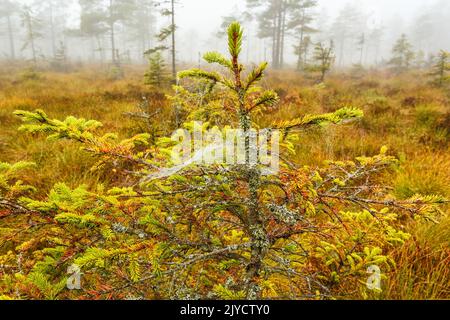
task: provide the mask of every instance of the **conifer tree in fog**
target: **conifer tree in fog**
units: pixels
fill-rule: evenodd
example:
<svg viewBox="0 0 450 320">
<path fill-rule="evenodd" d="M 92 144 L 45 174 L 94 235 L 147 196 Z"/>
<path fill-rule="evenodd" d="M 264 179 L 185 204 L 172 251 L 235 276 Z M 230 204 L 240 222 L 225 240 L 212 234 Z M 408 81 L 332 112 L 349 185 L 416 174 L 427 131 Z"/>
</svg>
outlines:
<svg viewBox="0 0 450 320">
<path fill-rule="evenodd" d="M 134 11 L 138 9 L 134 0 L 109 0 L 106 7 L 107 11 L 106 16 L 106 21 L 108 26 L 110 37 L 112 62 L 117 65 L 120 61 L 119 56 L 119 51 L 116 45 L 116 24 L 125 22 L 132 15 Z"/>
<path fill-rule="evenodd" d="M 22 50 L 29 48 L 31 52 L 33 64 L 36 65 L 37 63 L 37 55 L 38 53 L 36 45 L 36 41 L 38 38 L 42 38 L 41 30 L 42 28 L 42 22 L 38 19 L 36 14 L 33 9 L 29 6 L 24 6 L 21 12 L 22 27 L 24 27 L 26 35 L 25 36 L 25 40 L 23 45 Z"/>
<path fill-rule="evenodd" d="M 450 52 L 444 51 L 442 49 L 437 57 L 436 62 L 433 66 L 431 73 L 430 71 L 430 76 L 434 77 L 434 82 L 439 86 L 443 86 L 445 82 L 449 80 L 450 78 L 448 74 L 450 71 Z"/>
<path fill-rule="evenodd" d="M 288 14 L 303 1 L 297 0 L 293 1 L 289 0 L 247 0 L 247 7 L 252 10 L 259 10 L 257 17 L 259 28 L 258 36 L 261 38 L 268 38 L 272 40 L 272 66 L 275 68 L 282 68 L 284 64 L 285 48 L 287 33 L 289 29 L 288 22 L 289 24 L 289 18 Z"/>
<path fill-rule="evenodd" d="M 320 73 L 320 82 L 323 82 L 327 73 L 329 72 L 332 66 L 335 61 L 334 49 L 334 45 L 333 41 L 330 41 L 329 47 L 320 42 L 316 44 L 314 51 L 314 59 L 315 63 L 311 68 L 310 66 L 311 71 L 315 71 Z"/>
<path fill-rule="evenodd" d="M 13 31 L 13 25 L 12 20 L 13 16 L 19 12 L 19 8 L 16 4 L 9 0 L 2 0 L 0 3 L 0 19 L 4 19 L 6 20 L 8 36 L 9 41 L 10 53 L 10 57 L 11 59 L 15 59 L 15 47 Z"/>
<path fill-rule="evenodd" d="M 312 36 L 305 36 L 303 40 L 302 39 L 302 44 L 298 46 L 294 46 L 294 52 L 297 56 L 298 57 L 297 64 L 297 70 L 299 71 L 303 70 L 307 67 L 308 63 L 308 54 L 310 50 L 310 48 L 313 44 L 311 37 Z"/>
<path fill-rule="evenodd" d="M 93 51 L 98 51 L 100 56 L 100 60 L 103 61 L 105 57 L 105 50 L 102 41 L 103 36 L 107 33 L 108 29 L 104 22 L 104 14 L 101 5 L 101 1 L 85 0 L 79 0 L 79 5 L 81 9 L 80 16 L 80 20 L 79 35 L 87 37 L 93 39 L 96 43 L 96 49 Z"/>
<path fill-rule="evenodd" d="M 414 64 L 415 68 L 419 69 L 423 69 L 425 66 L 427 62 L 426 61 L 426 56 L 424 50 L 419 50 L 415 55 Z"/>
<path fill-rule="evenodd" d="M 161 12 L 162 16 L 170 17 L 170 23 L 168 27 L 163 28 L 157 36 L 159 42 L 163 43 L 168 39 L 170 43 L 170 47 L 165 45 L 161 45 L 146 51 L 145 53 L 146 55 L 151 54 L 163 50 L 170 50 L 171 57 L 172 77 L 175 80 L 177 76 L 176 61 L 176 30 L 177 28 L 175 20 L 176 16 L 176 6 L 177 2 L 174 0 L 165 0 L 156 2 L 155 6 L 164 6 Z"/>
<path fill-rule="evenodd" d="M 402 34 L 395 44 L 392 50 L 392 58 L 389 63 L 393 66 L 394 71 L 398 73 L 403 72 L 409 69 L 413 60 L 415 56 L 412 45 L 410 43 L 406 35 Z"/>
<path fill-rule="evenodd" d="M 133 11 L 129 19 L 125 20 L 124 24 L 127 29 L 125 31 L 130 37 L 132 41 L 136 44 L 138 55 L 141 59 L 146 57 L 142 53 L 152 46 L 153 44 L 152 38 L 154 37 L 154 29 L 156 22 L 155 9 L 154 0 L 135 0 L 136 10 Z"/>
<path fill-rule="evenodd" d="M 53 57 L 56 58 L 57 52 L 61 48 L 58 45 L 58 38 L 63 34 L 64 28 L 63 24 L 66 19 L 68 13 L 69 15 L 68 9 L 73 0 L 47 0 L 43 1 L 35 0 L 35 5 L 39 10 L 42 14 L 42 25 L 48 28 L 48 33 L 50 37 L 51 47 L 52 51 L 51 52 Z"/>
<path fill-rule="evenodd" d="M 295 52 L 297 56 L 297 69 L 299 70 L 303 69 L 306 64 L 308 49 L 311 43 L 310 34 L 318 32 L 318 30 L 312 27 L 312 23 L 314 20 L 314 16 L 311 11 L 312 9 L 316 8 L 318 4 L 316 0 L 303 0 L 299 1 L 294 1 L 292 4 L 292 10 L 290 10 L 290 19 L 288 24 L 288 28 L 293 31 L 297 38 L 298 44 L 294 46 Z"/>
<path fill-rule="evenodd" d="M 139 8 L 136 0 L 78 0 L 81 8 L 80 25 L 80 31 L 85 34 L 97 39 L 99 50 L 103 50 L 100 39 L 104 35 L 108 35 L 110 44 L 109 48 L 111 52 L 111 60 L 113 64 L 118 65 L 120 61 L 119 56 L 119 49 L 117 46 L 117 39 L 116 41 L 118 25 L 123 25 L 129 21 L 134 17 L 134 14 Z"/>
<path fill-rule="evenodd" d="M 145 84 L 159 87 L 165 84 L 169 78 L 167 74 L 166 65 L 160 51 L 158 51 L 148 56 L 149 66 L 147 71 L 144 76 Z"/>
<path fill-rule="evenodd" d="M 67 49 L 63 41 L 60 41 L 58 46 L 56 49 L 53 60 L 53 67 L 57 70 L 66 72 L 67 70 Z"/>
<path fill-rule="evenodd" d="M 365 21 L 364 14 L 359 10 L 357 6 L 348 3 L 339 13 L 332 26 L 331 32 L 334 42 L 336 43 L 338 59 L 338 64 L 341 68 L 347 61 L 346 60 L 347 53 L 351 53 L 349 55 L 354 52 L 349 44 L 353 44 L 358 37 L 360 37 L 362 29 L 364 30 Z"/>
<path fill-rule="evenodd" d="M 364 53 L 366 42 L 366 38 L 365 33 L 362 33 L 360 37 L 357 39 L 357 43 L 356 43 L 358 47 L 358 50 L 360 54 L 359 61 L 359 65 L 362 66 L 363 64 Z"/>
</svg>

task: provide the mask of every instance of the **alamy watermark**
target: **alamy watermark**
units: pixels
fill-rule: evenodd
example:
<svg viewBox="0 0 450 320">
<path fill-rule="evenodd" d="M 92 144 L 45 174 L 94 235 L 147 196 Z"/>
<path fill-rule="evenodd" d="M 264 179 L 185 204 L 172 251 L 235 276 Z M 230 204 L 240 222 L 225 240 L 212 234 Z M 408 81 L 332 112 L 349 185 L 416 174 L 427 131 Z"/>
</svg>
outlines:
<svg viewBox="0 0 450 320">
<path fill-rule="evenodd" d="M 376 291 L 381 291 L 381 268 L 375 265 L 372 265 L 368 267 L 367 272 L 367 273 L 371 274 L 367 280 L 366 285 L 369 290 Z"/>
<path fill-rule="evenodd" d="M 204 130 L 204 125 L 200 122 L 195 122 L 191 130 L 181 129 L 175 131 L 171 137 L 171 141 L 176 144 L 171 151 L 172 167 L 162 169 L 148 178 L 155 179 L 171 176 L 191 165 L 226 165 L 228 166 L 239 165 L 262 166 L 262 175 L 276 174 L 279 172 L 280 164 L 279 157 L 281 133 L 277 130 L 271 129 L 261 129 L 263 130 L 250 129 L 246 131 L 239 129 L 228 128 L 221 130 L 216 127 L 208 130 Z"/>
<path fill-rule="evenodd" d="M 70 266 L 69 266 L 66 273 L 70 275 L 66 281 L 66 285 L 67 289 L 72 290 L 80 290 L 81 288 L 81 275 L 82 275 L 80 267 L 74 264 Z"/>
<path fill-rule="evenodd" d="M 82 273 L 80 267 L 74 264 L 69 266 L 66 273 L 70 275 L 67 280 L 66 285 L 67 289 L 72 290 L 81 290 L 81 279 Z M 381 290 L 381 268 L 375 265 L 370 265 L 367 270 L 367 273 L 370 274 L 369 278 L 367 279 L 366 286 L 369 290 L 380 292 Z"/>
</svg>

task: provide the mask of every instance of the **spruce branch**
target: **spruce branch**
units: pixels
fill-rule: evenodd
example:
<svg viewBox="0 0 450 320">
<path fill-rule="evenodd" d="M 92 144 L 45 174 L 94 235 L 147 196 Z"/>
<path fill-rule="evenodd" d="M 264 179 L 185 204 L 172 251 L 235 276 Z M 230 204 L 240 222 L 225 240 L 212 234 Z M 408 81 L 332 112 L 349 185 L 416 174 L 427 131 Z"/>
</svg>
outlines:
<svg viewBox="0 0 450 320">
<path fill-rule="evenodd" d="M 265 71 L 268 65 L 268 63 L 266 62 L 262 62 L 258 67 L 253 69 L 251 73 L 248 75 L 247 80 L 245 85 L 245 89 L 246 91 L 256 84 L 257 83 L 262 79 L 264 75 L 264 71 Z"/>
<path fill-rule="evenodd" d="M 276 105 L 279 101 L 280 100 L 278 95 L 275 91 L 271 90 L 267 90 L 269 91 L 264 91 L 254 102 L 248 109 L 248 111 L 252 111 L 257 108 L 261 106 L 272 107 Z"/>
<path fill-rule="evenodd" d="M 206 62 L 213 64 L 211 63 L 216 63 L 222 66 L 231 70 L 232 68 L 232 62 L 224 57 L 223 55 L 217 52 L 207 52 L 203 57 Z"/>
<path fill-rule="evenodd" d="M 316 125 L 337 124 L 356 119 L 363 117 L 363 111 L 358 109 L 354 108 L 345 107 L 345 108 L 340 109 L 333 113 L 324 114 L 318 115 L 309 115 L 289 121 L 285 121 L 279 122 L 273 125 L 273 129 L 280 129 L 288 131 L 294 129 L 301 129 Z"/>
<path fill-rule="evenodd" d="M 223 83 L 223 80 L 221 75 L 215 72 L 209 72 L 199 69 L 192 69 L 190 70 L 182 71 L 178 73 L 178 78 L 182 79 L 185 78 L 195 78 L 204 79 L 212 81 L 216 83 Z"/>
</svg>

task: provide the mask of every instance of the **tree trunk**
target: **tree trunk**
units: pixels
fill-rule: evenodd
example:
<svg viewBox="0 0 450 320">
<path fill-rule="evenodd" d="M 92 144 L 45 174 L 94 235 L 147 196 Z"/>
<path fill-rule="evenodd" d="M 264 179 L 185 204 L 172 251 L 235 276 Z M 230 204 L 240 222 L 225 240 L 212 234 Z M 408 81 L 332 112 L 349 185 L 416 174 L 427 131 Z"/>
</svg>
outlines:
<svg viewBox="0 0 450 320">
<path fill-rule="evenodd" d="M 143 63 L 147 62 L 146 61 L 145 57 L 143 53 L 147 50 L 146 43 L 147 45 L 147 41 L 146 36 L 142 35 L 141 44 L 141 49 L 139 53 L 138 54 L 138 59 Z"/>
<path fill-rule="evenodd" d="M 111 48 L 112 62 L 115 63 L 116 63 L 116 53 L 115 38 L 114 23 L 111 22 L 110 26 L 111 32 Z"/>
<path fill-rule="evenodd" d="M 260 212 L 259 203 L 259 190 L 261 183 L 261 173 L 259 168 L 250 162 L 250 140 L 249 133 L 251 129 L 251 121 L 250 116 L 246 110 L 243 102 L 245 98 L 240 93 L 240 127 L 245 136 L 245 143 L 246 163 L 243 168 L 243 178 L 247 183 L 249 190 L 249 197 L 247 201 L 248 205 L 248 214 L 246 228 L 251 240 L 251 253 L 250 260 L 246 268 L 246 273 L 244 283 L 247 300 L 257 300 L 261 299 L 261 290 L 258 285 L 258 279 L 269 244 L 266 231 L 264 227 L 264 222 Z"/>
<path fill-rule="evenodd" d="M 360 65 L 364 64 L 363 63 L 364 51 L 365 43 L 363 40 L 363 43 L 361 45 L 360 60 Z"/>
<path fill-rule="evenodd" d="M 303 61 L 303 65 L 305 69 L 308 63 L 308 57 L 309 47 L 311 43 L 310 40 L 310 38 L 308 38 L 308 42 L 305 42 L 304 44 Z"/>
<path fill-rule="evenodd" d="M 376 43 L 375 52 L 375 65 L 378 66 L 379 58 L 379 56 L 380 46 L 378 42 Z"/>
<path fill-rule="evenodd" d="M 8 31 L 10 46 L 10 51 L 11 59 L 14 60 L 15 58 L 15 50 L 14 39 L 12 29 L 12 27 L 10 15 L 8 15 L 7 18 Z"/>
<path fill-rule="evenodd" d="M 31 46 L 33 59 L 33 62 L 36 66 L 37 62 L 37 59 L 35 46 L 34 41 L 34 35 L 31 35 L 30 42 L 31 42 Z"/>
<path fill-rule="evenodd" d="M 342 67 L 344 60 L 344 53 L 345 49 L 344 51 L 345 40 L 345 36 L 342 36 L 340 47 L 340 53 L 339 62 L 339 66 Z"/>
<path fill-rule="evenodd" d="M 286 19 L 287 9 L 284 1 L 283 0 L 282 7 L 282 17 L 281 32 L 280 51 L 280 68 L 283 68 L 284 64 L 284 55 L 285 41 L 286 23 Z"/>
<path fill-rule="evenodd" d="M 300 36 L 298 56 L 297 66 L 297 70 L 301 70 L 302 68 L 302 64 L 303 58 L 302 51 L 304 36 L 304 29 L 302 25 Z"/>
<path fill-rule="evenodd" d="M 105 54 L 103 50 L 102 43 L 99 36 L 97 35 L 96 34 L 95 38 L 97 42 L 99 54 L 100 60 L 100 62 L 102 65 L 105 59 Z"/>
<path fill-rule="evenodd" d="M 172 12 L 171 16 L 172 18 L 172 73 L 173 79 L 176 79 L 177 75 L 176 66 L 176 35 L 175 16 L 175 0 L 171 0 L 171 4 Z"/>
<path fill-rule="evenodd" d="M 276 67 L 276 60 L 277 62 L 276 53 L 276 29 L 277 21 L 277 17 L 275 14 L 273 22 L 273 27 L 272 44 L 272 64 L 275 69 Z"/>
<path fill-rule="evenodd" d="M 116 61 L 116 54 L 115 35 L 114 25 L 113 14 L 113 0 L 110 0 L 109 4 L 110 18 L 109 24 L 110 24 L 111 43 L 111 47 L 112 53 L 111 51 L 112 57 L 112 61 L 115 65 Z"/>
<path fill-rule="evenodd" d="M 362 46 L 360 54 L 360 65 L 364 64 L 363 63 L 364 48 Z"/>
<path fill-rule="evenodd" d="M 247 42 L 247 46 L 246 59 L 246 63 L 249 64 L 250 59 L 251 43 L 251 39 L 250 34 L 251 36 L 250 26 L 248 30 Z"/>
<path fill-rule="evenodd" d="M 282 18 L 281 1 L 278 8 L 277 18 L 276 37 L 276 57 L 275 68 L 280 68 L 280 62 L 281 54 L 280 56 L 281 51 L 280 48 L 281 48 L 282 22 Z"/>
<path fill-rule="evenodd" d="M 53 10 L 53 5 L 51 5 L 50 8 L 50 24 L 51 38 L 52 52 L 54 58 L 56 56 L 56 52 L 55 35 L 54 25 Z"/>
<path fill-rule="evenodd" d="M 26 15 L 26 19 L 28 28 L 28 33 L 30 44 L 31 49 L 32 53 L 32 57 L 34 65 L 38 64 L 37 63 L 36 51 L 34 41 L 34 35 L 32 27 L 32 23 L 30 14 L 29 13 Z"/>
</svg>

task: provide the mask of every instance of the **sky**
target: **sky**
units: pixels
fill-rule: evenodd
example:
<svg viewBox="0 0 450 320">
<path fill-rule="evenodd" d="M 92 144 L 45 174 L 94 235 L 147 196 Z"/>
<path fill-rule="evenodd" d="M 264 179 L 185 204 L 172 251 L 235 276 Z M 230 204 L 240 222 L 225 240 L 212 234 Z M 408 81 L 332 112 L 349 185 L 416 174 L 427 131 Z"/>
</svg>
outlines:
<svg viewBox="0 0 450 320">
<path fill-rule="evenodd" d="M 217 28 L 220 24 L 221 17 L 225 16 L 231 12 L 235 6 L 241 9 L 245 9 L 245 0 L 182 0 L 178 10 L 178 23 L 180 28 L 186 30 L 195 29 L 198 33 L 209 32 L 213 29 Z M 321 9 L 326 8 L 329 15 L 333 17 L 338 11 L 348 3 L 357 3 L 368 12 L 373 12 L 378 19 L 385 17 L 391 17 L 397 14 L 400 14 L 405 17 L 410 17 L 415 15 L 419 9 L 433 1 L 434 0 L 339 0 L 319 0 Z"/>
<path fill-rule="evenodd" d="M 177 30 L 177 48 L 179 61 L 197 62 L 199 54 L 206 51 L 216 50 L 226 49 L 226 42 L 216 37 L 222 24 L 222 17 L 227 16 L 234 12 L 242 12 L 246 10 L 246 0 L 177 0 L 176 18 Z M 367 16 L 367 31 L 379 26 L 388 26 L 384 35 L 382 50 L 384 54 L 383 58 L 389 54 L 394 41 L 405 31 L 410 37 L 414 36 L 413 21 L 425 8 L 441 1 L 445 3 L 450 0 L 318 0 L 319 6 L 316 10 L 318 20 L 329 16 L 328 27 L 340 11 L 348 4 L 357 4 Z M 244 53 L 248 62 L 267 60 L 270 55 L 270 43 L 263 39 L 256 38 L 256 24 L 250 26 L 244 22 L 245 26 L 245 33 L 251 35 L 244 45 Z M 447 37 L 450 31 L 446 32 L 440 30 L 433 38 L 429 37 L 429 41 L 436 44 L 431 50 L 443 49 L 450 50 L 450 42 Z M 78 0 L 70 0 L 74 3 L 70 15 L 66 21 L 66 27 L 74 29 L 79 28 L 79 9 Z M 295 61 L 292 33 L 286 43 L 286 61 Z M 158 24 L 155 32 L 169 25 L 169 17 L 162 17 L 156 12 L 154 13 L 158 18 Z M 46 0 L 12 0 L 21 3 L 28 3 Z M 450 24 L 441 22 L 445 27 L 450 29 Z M 328 41 L 328 39 L 318 39 L 315 41 Z M 77 55 L 83 54 L 76 51 Z"/>
<path fill-rule="evenodd" d="M 201 44 L 198 50 L 203 51 L 217 46 L 217 40 L 211 37 L 211 33 L 218 31 L 220 26 L 222 17 L 230 14 L 235 7 L 241 10 L 245 10 L 245 0 L 181 0 L 179 5 L 177 17 L 177 23 L 179 32 L 183 35 L 182 42 L 189 45 L 191 39 L 202 39 Z M 399 18 L 406 21 L 418 14 L 423 7 L 431 4 L 438 0 L 318 0 L 320 5 L 318 12 L 326 12 L 333 19 L 343 7 L 349 3 L 357 3 L 364 11 L 372 15 L 367 24 L 374 24 L 378 25 L 385 21 Z M 193 59 L 195 49 L 190 49 L 185 53 L 185 57 L 188 61 Z"/>
<path fill-rule="evenodd" d="M 199 30 L 208 30 L 208 27 L 217 27 L 220 18 L 232 11 L 234 7 L 245 9 L 245 0 L 179 0 L 178 11 L 178 19 L 180 27 L 187 29 L 195 28 Z M 375 12 L 379 17 L 386 16 L 392 16 L 399 12 L 404 16 L 410 16 L 416 13 L 422 7 L 434 2 L 436 0 L 318 0 L 322 8 L 326 7 L 331 16 L 348 3 L 358 3 L 369 11 Z M 30 3 L 35 0 L 20 0 L 21 3 Z"/>
</svg>

